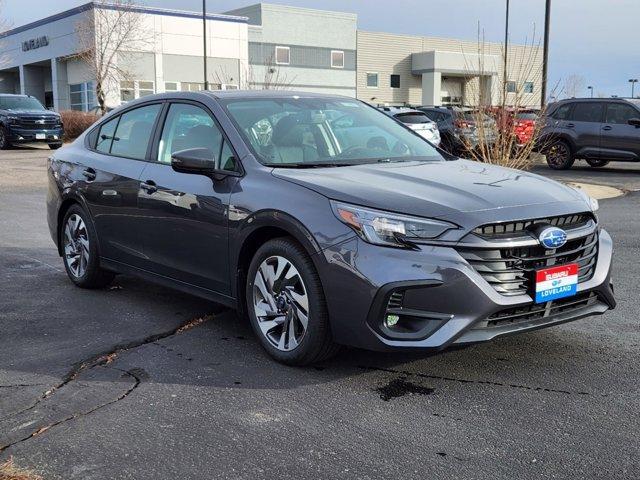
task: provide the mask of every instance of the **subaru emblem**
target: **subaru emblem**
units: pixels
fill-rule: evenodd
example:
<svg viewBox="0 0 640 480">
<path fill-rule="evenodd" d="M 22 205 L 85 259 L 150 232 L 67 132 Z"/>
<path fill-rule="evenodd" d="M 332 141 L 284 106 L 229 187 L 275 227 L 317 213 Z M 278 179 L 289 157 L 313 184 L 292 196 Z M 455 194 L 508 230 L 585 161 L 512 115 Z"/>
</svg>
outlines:
<svg viewBox="0 0 640 480">
<path fill-rule="evenodd" d="M 566 243 L 567 239 L 567 235 L 565 231 L 559 228 L 555 227 L 549 227 L 542 230 L 538 238 L 540 244 L 548 249 L 556 249 L 562 247 Z"/>
</svg>

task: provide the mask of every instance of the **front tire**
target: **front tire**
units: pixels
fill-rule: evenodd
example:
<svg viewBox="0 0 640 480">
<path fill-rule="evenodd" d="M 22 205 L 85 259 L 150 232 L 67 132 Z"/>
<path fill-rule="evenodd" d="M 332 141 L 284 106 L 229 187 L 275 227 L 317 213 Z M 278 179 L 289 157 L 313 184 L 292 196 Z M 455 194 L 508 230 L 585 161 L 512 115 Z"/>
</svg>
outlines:
<svg viewBox="0 0 640 480">
<path fill-rule="evenodd" d="M 571 168 L 575 160 L 571 147 L 565 140 L 557 140 L 550 146 L 546 152 L 546 160 L 549 167 L 555 170 L 565 170 Z"/>
<path fill-rule="evenodd" d="M 56 150 L 62 147 L 62 143 L 49 143 L 48 145 L 51 150 Z"/>
<path fill-rule="evenodd" d="M 251 262 L 247 276 L 246 293 L 247 312 L 253 329 L 261 344 L 273 358 L 282 363 L 300 366 L 318 362 L 334 355 L 340 349 L 333 341 L 330 329 L 328 312 L 321 282 L 311 258 L 301 246 L 292 239 L 284 237 L 271 240 L 258 249 Z"/>
<path fill-rule="evenodd" d="M 63 262 L 67 273 L 71 281 L 79 287 L 91 289 L 104 287 L 111 283 L 115 274 L 101 268 L 99 263 L 98 238 L 90 218 L 86 211 L 79 205 L 71 205 L 64 217 L 60 233 L 60 240 L 63 252 Z"/>
<path fill-rule="evenodd" d="M 586 161 L 590 167 L 595 168 L 601 168 L 609 164 L 611 162 L 608 160 L 588 159 Z"/>
<path fill-rule="evenodd" d="M 5 150 L 10 148 L 11 146 L 10 142 L 8 140 L 7 134 L 6 130 L 4 126 L 0 125 L 0 150 Z"/>
</svg>

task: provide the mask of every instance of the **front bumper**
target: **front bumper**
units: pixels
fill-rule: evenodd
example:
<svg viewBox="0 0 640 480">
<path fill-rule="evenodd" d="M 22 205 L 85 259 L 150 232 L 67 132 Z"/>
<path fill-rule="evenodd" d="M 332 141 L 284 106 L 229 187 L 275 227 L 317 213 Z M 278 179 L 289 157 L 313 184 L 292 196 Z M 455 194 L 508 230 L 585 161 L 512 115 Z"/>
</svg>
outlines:
<svg viewBox="0 0 640 480">
<path fill-rule="evenodd" d="M 371 350 L 422 349 L 442 349 L 455 343 L 466 343 L 486 341 L 500 336 L 537 329 L 603 313 L 616 306 L 610 276 L 612 253 L 612 242 L 607 232 L 601 229 L 598 240 L 598 256 L 593 275 L 590 279 L 579 284 L 575 301 L 587 297 L 583 304 L 568 307 L 548 305 L 546 312 L 535 311 L 529 316 L 518 313 L 527 308 L 537 308 L 529 295 L 505 296 L 499 293 L 453 248 L 446 246 L 424 246 L 415 251 L 378 247 L 354 238 L 323 251 L 327 263 L 321 269 L 321 277 L 333 279 L 324 283 L 334 337 L 337 342 Z M 393 294 L 399 291 L 404 292 L 402 308 L 413 320 L 413 330 L 399 334 L 385 327 L 384 318 L 389 312 L 396 313 Z M 488 319 L 515 311 L 513 322 L 493 322 Z"/>
<path fill-rule="evenodd" d="M 10 125 L 7 129 L 7 137 L 9 142 L 14 143 L 30 143 L 34 142 L 57 143 L 61 143 L 64 132 L 62 127 L 49 129 L 32 129 L 19 127 Z"/>
</svg>

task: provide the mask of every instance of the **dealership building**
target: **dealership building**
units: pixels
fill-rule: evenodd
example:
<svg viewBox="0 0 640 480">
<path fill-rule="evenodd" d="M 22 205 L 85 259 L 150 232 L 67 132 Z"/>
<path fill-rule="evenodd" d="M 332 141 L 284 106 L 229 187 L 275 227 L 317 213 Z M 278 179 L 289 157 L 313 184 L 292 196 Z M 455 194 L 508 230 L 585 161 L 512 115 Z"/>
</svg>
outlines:
<svg viewBox="0 0 640 480">
<path fill-rule="evenodd" d="M 503 72 L 501 44 L 483 43 L 480 49 L 478 42 L 441 38 L 360 31 L 355 14 L 260 3 L 220 14 L 206 14 L 207 81 L 210 89 L 276 88 L 344 95 L 379 104 L 420 105 L 458 105 L 495 104 L 500 99 Z M 49 108 L 57 110 L 89 110 L 95 106 L 95 79 L 86 63 L 80 58 L 79 25 L 86 25 L 98 9 L 114 11 L 118 6 L 101 3 L 88 3 L 0 34 L 0 93 L 19 93 L 33 95 Z M 120 70 L 126 71 L 126 78 L 106 86 L 108 106 L 113 106 L 148 94 L 169 91 L 199 90 L 204 88 L 204 53 L 201 12 L 135 6 L 132 14 L 141 16 L 141 27 L 152 40 L 134 50 L 117 52 L 115 58 Z M 540 102 L 540 75 L 542 55 L 537 47 L 510 45 L 507 66 L 507 102 L 518 93 L 520 101 L 536 107 Z"/>
</svg>

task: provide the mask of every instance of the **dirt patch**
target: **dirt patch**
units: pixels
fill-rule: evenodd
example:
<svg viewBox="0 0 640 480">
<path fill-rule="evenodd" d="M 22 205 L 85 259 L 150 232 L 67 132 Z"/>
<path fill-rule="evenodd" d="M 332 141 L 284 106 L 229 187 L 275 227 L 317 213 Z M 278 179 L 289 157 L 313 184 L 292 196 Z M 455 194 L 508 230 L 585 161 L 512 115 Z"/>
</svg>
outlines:
<svg viewBox="0 0 640 480">
<path fill-rule="evenodd" d="M 6 462 L 0 464 L 0 480 L 43 480 L 43 477 L 31 471 L 25 469 L 19 468 L 13 463 L 13 458 L 9 458 Z"/>
</svg>

